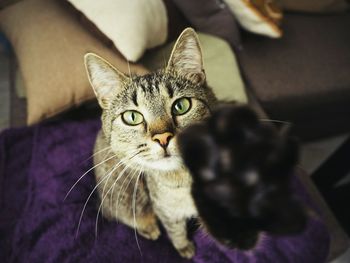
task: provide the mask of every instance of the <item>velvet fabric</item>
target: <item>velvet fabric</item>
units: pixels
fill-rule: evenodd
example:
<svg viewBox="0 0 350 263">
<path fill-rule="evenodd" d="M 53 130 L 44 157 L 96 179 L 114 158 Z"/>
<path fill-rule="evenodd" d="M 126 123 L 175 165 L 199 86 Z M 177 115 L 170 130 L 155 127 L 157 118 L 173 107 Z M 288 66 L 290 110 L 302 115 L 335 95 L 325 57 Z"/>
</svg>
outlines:
<svg viewBox="0 0 350 263">
<path fill-rule="evenodd" d="M 164 231 L 158 241 L 149 241 L 137 235 L 139 249 L 137 244 L 134 230 L 120 223 L 108 221 L 99 217 L 97 233 L 95 237 L 95 226 L 98 203 L 96 193 L 92 194 L 81 219 L 80 229 L 78 223 L 85 203 L 95 184 L 93 173 L 88 173 L 76 185 L 65 201 L 64 199 L 71 186 L 92 166 L 92 156 L 93 144 L 101 122 L 95 118 L 88 118 L 83 120 L 69 119 L 46 122 L 33 127 L 6 130 L 0 136 L 0 254 L 1 262 L 85 262 L 188 262 L 209 263 L 242 262 L 246 263 L 257 262 L 299 262 L 315 263 L 326 262 L 329 246 L 329 234 L 321 219 L 317 216 L 310 219 L 306 229 L 302 234 L 288 237 L 273 237 L 265 234 L 256 248 L 248 252 L 227 249 L 219 245 L 198 229 L 191 234 L 196 246 L 196 256 L 190 261 L 181 258 L 172 246 Z M 308 206 L 312 206 L 311 201 L 299 182 L 295 181 L 297 191 Z"/>
</svg>

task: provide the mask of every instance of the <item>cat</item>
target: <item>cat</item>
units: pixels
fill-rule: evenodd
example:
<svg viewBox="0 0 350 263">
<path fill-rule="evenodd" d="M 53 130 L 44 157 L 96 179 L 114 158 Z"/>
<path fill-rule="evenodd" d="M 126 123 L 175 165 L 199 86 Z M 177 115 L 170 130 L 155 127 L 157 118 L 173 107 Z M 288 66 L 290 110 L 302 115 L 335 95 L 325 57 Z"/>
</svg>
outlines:
<svg viewBox="0 0 350 263">
<path fill-rule="evenodd" d="M 289 178 L 297 162 L 298 152 L 297 144 L 289 136 L 278 133 L 273 127 L 260 122 L 254 112 L 246 106 L 227 104 L 219 104 L 211 89 L 206 84 L 201 51 L 198 39 L 193 29 L 187 28 L 179 37 L 175 44 L 166 68 L 144 76 L 127 76 L 120 72 L 99 56 L 89 53 L 85 56 L 85 64 L 89 79 L 102 110 L 102 128 L 97 135 L 94 151 L 95 174 L 102 213 L 107 219 L 120 221 L 133 228 L 143 237 L 154 240 L 160 236 L 158 220 L 162 223 L 171 241 L 181 256 L 191 259 L 195 252 L 194 244 L 187 238 L 186 221 L 193 217 L 198 217 L 211 236 L 227 246 L 248 249 L 254 247 L 261 232 L 265 231 L 275 234 L 288 234 L 301 231 L 305 225 L 306 219 L 303 208 L 290 192 L 288 186 Z"/>
<path fill-rule="evenodd" d="M 193 29 L 187 28 L 181 34 L 175 44 L 167 65 L 165 69 L 142 76 L 127 76 L 116 69 L 109 63 L 95 54 L 89 53 L 85 55 L 85 65 L 89 80 L 102 110 L 102 128 L 99 132 L 95 144 L 94 153 L 95 174 L 101 205 L 101 209 L 103 216 L 111 220 L 117 220 L 135 229 L 141 236 L 153 240 L 157 239 L 160 234 L 158 219 L 164 227 L 173 245 L 182 257 L 191 258 L 195 253 L 194 243 L 187 238 L 186 222 L 189 218 L 196 217 L 198 213 L 191 195 L 192 177 L 182 161 L 177 144 L 177 136 L 185 128 L 192 124 L 199 122 L 210 115 L 211 108 L 218 102 L 213 92 L 207 85 L 203 64 L 202 53 L 197 35 Z"/>
<path fill-rule="evenodd" d="M 289 181 L 298 161 L 298 145 L 296 140 L 285 132 L 278 132 L 276 128 L 265 122 L 259 121 L 257 114 L 247 106 L 226 103 L 218 105 L 212 111 L 212 115 L 204 121 L 187 127 L 178 137 L 179 148 L 184 161 L 193 176 L 192 194 L 203 226 L 211 236 L 221 243 L 229 247 L 245 250 L 253 248 L 257 243 L 260 233 L 265 232 L 275 235 L 284 235 L 298 233 L 304 229 L 307 219 L 305 211 L 302 205 L 295 197 L 289 188 Z"/>
</svg>

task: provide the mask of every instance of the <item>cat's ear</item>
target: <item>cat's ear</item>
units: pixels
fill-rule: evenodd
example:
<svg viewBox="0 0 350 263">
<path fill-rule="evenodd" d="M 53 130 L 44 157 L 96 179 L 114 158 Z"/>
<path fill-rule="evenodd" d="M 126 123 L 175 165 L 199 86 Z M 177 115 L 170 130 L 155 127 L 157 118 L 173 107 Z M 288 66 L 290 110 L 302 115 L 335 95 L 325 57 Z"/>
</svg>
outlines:
<svg viewBox="0 0 350 263">
<path fill-rule="evenodd" d="M 191 28 L 186 28 L 181 34 L 177 40 L 172 51 L 167 67 L 166 71 L 173 71 L 182 76 L 197 84 L 203 84 L 205 81 L 205 75 L 203 66 L 203 62 L 201 49 L 198 37 L 194 30 Z"/>
<path fill-rule="evenodd" d="M 109 63 L 105 60 L 97 55 L 93 53 L 87 53 L 84 57 L 84 61 L 86 70 L 88 75 L 89 81 L 92 87 L 100 105 L 103 109 L 107 109 L 113 96 L 118 89 L 120 90 L 125 82 L 128 80 L 128 77 L 123 74 L 116 69 Z"/>
</svg>

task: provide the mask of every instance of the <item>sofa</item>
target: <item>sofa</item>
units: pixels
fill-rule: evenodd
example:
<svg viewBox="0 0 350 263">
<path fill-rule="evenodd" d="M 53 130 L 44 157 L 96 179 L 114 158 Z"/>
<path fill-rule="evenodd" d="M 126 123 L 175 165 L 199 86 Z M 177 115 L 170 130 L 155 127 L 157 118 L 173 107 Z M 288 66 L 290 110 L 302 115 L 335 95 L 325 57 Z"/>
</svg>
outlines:
<svg viewBox="0 0 350 263">
<path fill-rule="evenodd" d="M 173 40 L 187 26 L 192 26 L 200 31 L 215 35 L 223 39 L 228 43 L 237 59 L 237 64 L 249 102 L 264 118 L 291 123 L 295 134 L 305 141 L 321 138 L 336 134 L 349 132 L 350 124 L 346 119 L 350 112 L 349 102 L 350 96 L 350 54 L 349 49 L 350 37 L 347 31 L 350 25 L 350 13 L 345 11 L 328 14 L 321 14 L 297 12 L 286 12 L 282 24 L 283 36 L 279 39 L 272 39 L 247 32 L 241 29 L 221 1 L 211 1 L 215 8 L 215 12 L 210 12 L 210 8 L 205 10 L 212 20 L 203 19 L 203 13 L 197 12 L 196 20 L 191 15 L 198 7 L 198 2 L 190 8 L 185 1 L 165 0 L 169 23 L 166 44 Z M 42 114 L 31 115 L 30 124 L 38 125 L 33 129 L 35 133 L 51 129 L 64 118 L 81 119 L 81 114 L 76 117 L 76 112 L 97 112 L 91 89 L 87 92 L 84 86 L 84 92 L 65 97 L 65 101 L 70 101 L 69 105 L 60 105 L 61 109 Z M 296 174 L 318 208 L 330 234 L 330 243 L 328 260 L 332 260 L 346 250 L 349 245 L 349 239 L 307 174 L 301 170 Z M 22 126 L 28 123 L 28 110 L 31 114 L 37 101 L 32 100 L 37 98 L 38 90 L 27 90 L 33 99 L 18 99 L 15 89 L 18 85 L 16 79 L 20 74 L 26 84 L 30 74 L 24 72 L 23 61 L 18 50 L 24 51 L 26 47 L 16 48 L 13 39 L 19 39 L 8 37 L 14 48 L 10 53 L 11 61 L 11 123 L 15 126 Z M 127 70 L 126 63 L 122 61 L 123 56 L 113 48 L 111 42 L 94 35 L 93 31 L 84 29 L 84 37 L 93 43 L 92 47 L 100 50 L 116 64 L 120 64 Z M 133 71 L 143 74 L 148 72 L 147 60 L 141 60 L 132 65 Z M 62 15 L 76 23 L 70 28 L 76 28 L 78 19 L 71 17 L 67 12 Z M 221 26 L 212 27 L 217 23 L 221 25 L 232 21 L 231 27 L 227 29 Z M 157 51 L 158 48 L 146 51 L 145 57 Z M 30 140 L 38 139 L 29 128 Z M 57 97 L 61 94 L 50 91 L 48 95 Z M 21 138 L 22 131 L 16 131 L 17 136 Z M 64 8 L 72 8 L 63 3 Z M 83 44 L 78 38 L 76 43 Z M 23 22 L 21 28 L 28 22 Z M 28 69 L 28 59 L 25 64 Z M 50 81 L 55 84 L 55 78 Z M 41 79 L 34 84 L 44 81 Z M 94 123 L 93 130 L 98 124 Z M 209 20 L 213 23 L 204 23 Z"/>
<path fill-rule="evenodd" d="M 271 118 L 291 122 L 297 135 L 306 141 L 343 133 L 350 133 L 350 123 L 347 118 L 350 114 L 350 48 L 350 36 L 349 32 L 350 22 L 350 11 L 338 14 L 304 14 L 294 13 L 286 14 L 283 23 L 284 36 L 278 41 L 249 34 L 244 34 L 242 40 L 244 48 L 238 54 L 241 69 L 248 87 Z"/>
</svg>

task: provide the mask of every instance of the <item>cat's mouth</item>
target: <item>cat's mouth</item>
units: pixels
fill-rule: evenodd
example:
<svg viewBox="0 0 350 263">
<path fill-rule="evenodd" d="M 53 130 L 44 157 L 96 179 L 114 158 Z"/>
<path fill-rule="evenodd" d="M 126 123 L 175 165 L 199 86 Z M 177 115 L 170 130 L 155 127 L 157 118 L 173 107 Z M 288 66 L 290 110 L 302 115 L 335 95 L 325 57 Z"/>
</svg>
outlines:
<svg viewBox="0 0 350 263">
<path fill-rule="evenodd" d="M 172 156 L 168 151 L 166 148 L 164 151 L 163 158 L 170 158 Z"/>
</svg>

